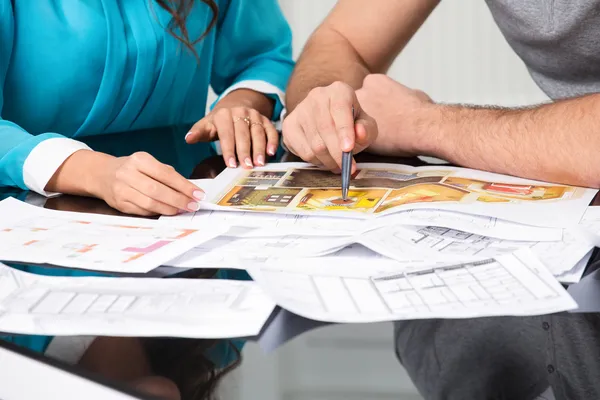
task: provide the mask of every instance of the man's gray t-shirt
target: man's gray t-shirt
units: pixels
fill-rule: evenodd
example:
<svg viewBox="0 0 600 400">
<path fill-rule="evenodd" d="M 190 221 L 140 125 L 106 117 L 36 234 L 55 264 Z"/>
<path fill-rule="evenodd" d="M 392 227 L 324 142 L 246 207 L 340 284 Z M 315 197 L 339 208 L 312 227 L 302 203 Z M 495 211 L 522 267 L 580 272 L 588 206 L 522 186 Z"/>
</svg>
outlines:
<svg viewBox="0 0 600 400">
<path fill-rule="evenodd" d="M 600 0 L 486 0 L 493 17 L 509 44 L 524 62 L 537 85 L 553 100 L 600 92 Z M 546 332 L 546 361 L 549 380 L 557 398 L 574 399 L 600 398 L 600 386 L 598 378 L 600 374 L 600 314 L 576 315 L 566 314 L 560 316 L 540 317 L 540 328 Z"/>
<path fill-rule="evenodd" d="M 509 44 L 525 63 L 538 86 L 552 99 L 558 99 L 600 92 L 600 1 L 596 0 L 486 0 L 496 22 Z"/>
<path fill-rule="evenodd" d="M 600 0 L 486 0 L 496 22 L 510 45 L 525 63 L 537 85 L 553 100 L 600 92 Z M 557 399 L 600 399 L 600 314 L 563 314 L 556 316 L 539 317 L 539 329 L 544 331 L 545 343 L 545 361 L 548 378 Z M 532 337 L 539 338 L 537 331 Z"/>
<path fill-rule="evenodd" d="M 515 318 L 486 318 L 470 320 L 451 320 L 405 321 L 396 323 L 396 349 L 398 356 L 426 399 L 532 399 L 550 384 L 557 399 L 600 399 L 600 314 L 564 314 L 550 316 Z M 486 0 L 494 18 L 510 45 L 525 63 L 533 79 L 550 98 L 556 100 L 600 92 L 600 0 Z"/>
</svg>

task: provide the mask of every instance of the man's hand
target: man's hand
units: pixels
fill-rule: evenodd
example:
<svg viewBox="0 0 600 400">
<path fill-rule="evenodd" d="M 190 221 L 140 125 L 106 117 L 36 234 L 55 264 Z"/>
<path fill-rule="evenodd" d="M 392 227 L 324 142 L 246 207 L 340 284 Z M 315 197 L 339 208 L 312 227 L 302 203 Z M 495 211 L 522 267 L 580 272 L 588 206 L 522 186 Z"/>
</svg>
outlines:
<svg viewBox="0 0 600 400">
<path fill-rule="evenodd" d="M 423 140 L 427 140 L 427 135 L 422 134 L 429 124 L 423 112 L 433 107 L 433 102 L 429 96 L 421 91 L 408 88 L 404 86 L 385 75 L 376 74 L 367 76 L 364 81 L 362 88 L 355 93 L 364 110 L 377 121 L 379 135 L 370 147 L 369 151 L 377 154 L 395 156 L 406 156 L 423 155 L 421 144 Z"/>
<path fill-rule="evenodd" d="M 366 148 L 376 139 L 378 133 L 376 121 L 363 110 L 352 87 L 339 81 L 327 87 L 319 87 L 312 90 L 309 94 L 283 122 L 283 137 L 284 143 L 289 150 L 306 161 L 333 171 L 339 172 L 341 168 L 342 152 L 352 151 L 356 154 Z M 353 169 L 356 167 L 353 161 Z"/>
</svg>

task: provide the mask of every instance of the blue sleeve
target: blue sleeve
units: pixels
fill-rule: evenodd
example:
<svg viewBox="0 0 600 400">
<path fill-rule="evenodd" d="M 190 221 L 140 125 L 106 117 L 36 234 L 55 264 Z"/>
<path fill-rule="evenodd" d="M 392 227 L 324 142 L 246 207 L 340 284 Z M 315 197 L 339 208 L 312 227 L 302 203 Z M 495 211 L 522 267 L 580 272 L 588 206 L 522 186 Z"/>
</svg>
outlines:
<svg viewBox="0 0 600 400">
<path fill-rule="evenodd" d="M 0 1 L 0 186 L 12 186 L 27 190 L 23 176 L 23 166 L 28 155 L 40 142 L 55 137 L 63 137 L 60 135 L 52 133 L 47 133 L 35 136 L 28 133 L 17 125 L 8 121 L 2 119 L 3 100 L 4 98 L 3 93 L 4 83 L 9 65 L 13 46 L 14 26 L 14 21 L 11 1 Z"/>
<path fill-rule="evenodd" d="M 216 94 L 220 96 L 224 92 L 230 87 L 244 81 L 261 81 L 276 87 L 280 93 L 271 93 L 267 91 L 261 91 L 276 101 L 273 120 L 278 120 L 284 105 L 278 95 L 284 92 L 294 66 L 292 58 L 292 35 L 290 27 L 282 13 L 277 0 L 230 0 L 226 6 L 221 8 L 221 13 L 217 27 L 217 35 L 212 68 L 211 85 Z"/>
</svg>

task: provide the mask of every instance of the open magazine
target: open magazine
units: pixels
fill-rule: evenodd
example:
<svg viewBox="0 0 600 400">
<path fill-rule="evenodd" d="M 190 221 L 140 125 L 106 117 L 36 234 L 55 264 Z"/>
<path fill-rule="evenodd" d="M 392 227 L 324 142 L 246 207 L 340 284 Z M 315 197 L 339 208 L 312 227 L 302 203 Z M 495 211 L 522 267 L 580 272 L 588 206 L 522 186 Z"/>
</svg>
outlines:
<svg viewBox="0 0 600 400">
<path fill-rule="evenodd" d="M 413 167 L 404 165 L 371 163 L 359 163 L 351 179 L 348 199 L 342 200 L 340 176 L 304 163 L 280 163 L 250 170 L 227 169 L 215 179 L 212 195 L 201 205 L 204 209 L 240 211 L 251 211 L 290 214 L 317 214 L 342 217 L 369 218 L 387 215 L 399 211 L 423 208 L 464 212 L 495 217 L 531 225 L 541 226 L 564 227 L 577 224 L 597 190 L 535 181 L 463 168 L 434 166 L 428 167 Z"/>
</svg>

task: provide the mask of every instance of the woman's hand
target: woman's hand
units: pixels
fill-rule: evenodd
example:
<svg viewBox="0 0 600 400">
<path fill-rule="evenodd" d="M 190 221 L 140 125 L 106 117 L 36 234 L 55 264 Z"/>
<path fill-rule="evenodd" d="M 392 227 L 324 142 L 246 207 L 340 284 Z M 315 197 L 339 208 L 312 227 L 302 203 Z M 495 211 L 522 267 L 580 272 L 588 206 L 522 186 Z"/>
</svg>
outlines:
<svg viewBox="0 0 600 400">
<path fill-rule="evenodd" d="M 108 163 L 106 176 L 103 182 L 105 187 L 99 194 L 110 206 L 128 214 L 147 215 L 175 215 L 185 211 L 190 212 L 199 210 L 198 201 L 203 200 L 205 196 L 203 191 L 175 171 L 173 167 L 161 163 L 148 153 L 139 152 L 127 157 L 114 158 Z"/>
<path fill-rule="evenodd" d="M 246 168 L 265 165 L 266 155 L 274 156 L 277 150 L 279 142 L 279 134 L 268 117 L 273 108 L 273 101 L 260 93 L 245 89 L 240 89 L 232 92 L 221 100 L 213 110 L 194 125 L 186 136 L 187 143 L 205 142 L 219 140 L 225 164 L 234 169 L 238 164 Z"/>
<path fill-rule="evenodd" d="M 190 212 L 199 210 L 198 202 L 206 196 L 203 191 L 175 171 L 173 167 L 161 163 L 149 154 L 141 152 L 127 157 L 118 158 L 101 153 L 81 150 L 69 157 L 48 183 L 46 190 L 70 194 L 94 196 L 102 199 L 112 207 L 124 213 L 146 216 L 155 215 L 173 215 L 186 211 Z"/>
</svg>

